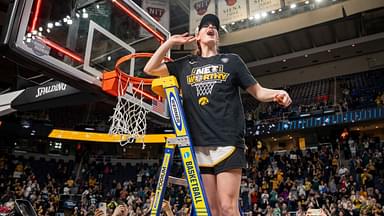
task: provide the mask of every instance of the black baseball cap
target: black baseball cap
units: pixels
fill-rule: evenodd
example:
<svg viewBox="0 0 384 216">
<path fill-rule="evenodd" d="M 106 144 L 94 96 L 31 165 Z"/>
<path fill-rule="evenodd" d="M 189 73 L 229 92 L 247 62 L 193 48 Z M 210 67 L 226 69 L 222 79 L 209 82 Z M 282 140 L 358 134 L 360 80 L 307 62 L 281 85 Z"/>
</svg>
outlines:
<svg viewBox="0 0 384 216">
<path fill-rule="evenodd" d="M 203 25 L 207 24 L 211 24 L 216 27 L 217 30 L 219 30 L 220 26 L 220 22 L 217 16 L 213 14 L 206 14 L 201 20 L 199 25 L 198 28 L 199 32 L 200 30 L 201 29 Z"/>
</svg>

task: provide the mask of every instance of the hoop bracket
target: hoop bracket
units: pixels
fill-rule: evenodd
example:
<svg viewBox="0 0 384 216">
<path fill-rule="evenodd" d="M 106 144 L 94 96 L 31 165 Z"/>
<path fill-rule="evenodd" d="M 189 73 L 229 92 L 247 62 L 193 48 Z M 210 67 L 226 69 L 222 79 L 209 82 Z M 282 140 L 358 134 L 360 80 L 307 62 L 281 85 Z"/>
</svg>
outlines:
<svg viewBox="0 0 384 216">
<path fill-rule="evenodd" d="M 173 87 L 179 88 L 177 80 L 175 76 L 167 76 L 165 77 L 157 78 L 152 81 L 152 91 L 163 98 L 166 98 L 164 88 Z"/>
</svg>

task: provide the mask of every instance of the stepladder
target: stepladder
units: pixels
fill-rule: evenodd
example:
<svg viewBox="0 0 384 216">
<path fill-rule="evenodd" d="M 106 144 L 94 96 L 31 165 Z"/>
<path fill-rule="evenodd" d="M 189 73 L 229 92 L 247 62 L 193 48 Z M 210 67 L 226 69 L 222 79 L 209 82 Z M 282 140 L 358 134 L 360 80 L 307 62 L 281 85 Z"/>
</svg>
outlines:
<svg viewBox="0 0 384 216">
<path fill-rule="evenodd" d="M 166 141 L 165 149 L 157 185 L 153 202 L 151 209 L 151 216 L 156 216 L 160 215 L 163 201 L 169 178 L 170 171 L 172 166 L 173 157 L 175 152 L 175 148 L 178 148 L 179 150 L 190 195 L 192 199 L 192 215 L 201 216 L 211 216 L 207 198 L 197 162 L 196 157 L 191 138 L 182 106 L 182 101 L 179 92 L 178 83 L 175 76 L 168 76 L 153 80 L 152 85 L 152 90 L 157 94 L 167 99 L 169 110 L 169 114 L 175 133 L 175 138 L 170 138 Z"/>
</svg>

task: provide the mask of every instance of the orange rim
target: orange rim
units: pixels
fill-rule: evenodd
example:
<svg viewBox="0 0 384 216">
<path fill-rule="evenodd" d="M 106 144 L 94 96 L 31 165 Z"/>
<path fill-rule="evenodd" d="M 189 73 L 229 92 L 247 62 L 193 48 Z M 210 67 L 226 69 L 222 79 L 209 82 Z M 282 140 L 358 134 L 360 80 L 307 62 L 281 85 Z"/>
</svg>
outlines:
<svg viewBox="0 0 384 216">
<path fill-rule="evenodd" d="M 114 96 L 120 96 L 120 91 L 125 92 L 125 91 L 129 84 L 132 84 L 133 91 L 137 92 L 142 95 L 148 98 L 155 100 L 161 100 L 159 95 L 156 99 L 150 92 L 141 90 L 142 89 L 136 88 L 141 85 L 150 86 L 154 78 L 142 78 L 129 75 L 123 71 L 119 68 L 121 64 L 133 58 L 149 58 L 154 55 L 151 53 L 134 53 L 122 57 L 117 60 L 115 66 L 115 70 L 111 71 L 106 71 L 103 76 L 102 83 L 102 88 L 105 92 Z M 111 80 L 109 76 L 104 76 L 106 73 L 111 73 L 115 74 Z M 168 62 L 169 61 L 174 61 L 170 58 L 164 56 L 164 61 Z M 117 81 L 122 80 L 122 86 L 116 86 Z"/>
<path fill-rule="evenodd" d="M 123 63 L 133 58 L 149 58 L 153 56 L 153 53 L 131 53 L 133 54 L 129 54 L 122 57 L 117 60 L 115 66 L 116 71 L 121 75 L 127 78 L 127 83 L 131 83 L 135 85 L 143 84 L 144 85 L 149 85 L 152 83 L 153 79 L 147 78 L 142 78 L 129 75 L 126 73 L 120 70 L 119 66 Z M 173 61 L 172 59 L 168 57 L 164 57 L 164 61 L 169 62 L 169 61 Z"/>
</svg>

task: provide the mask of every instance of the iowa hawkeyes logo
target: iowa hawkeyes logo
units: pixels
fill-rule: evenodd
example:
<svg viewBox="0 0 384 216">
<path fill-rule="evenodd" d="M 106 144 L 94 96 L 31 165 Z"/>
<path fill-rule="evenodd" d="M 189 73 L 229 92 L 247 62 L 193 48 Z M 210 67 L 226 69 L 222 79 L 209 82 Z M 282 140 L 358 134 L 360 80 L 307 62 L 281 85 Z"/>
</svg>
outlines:
<svg viewBox="0 0 384 216">
<path fill-rule="evenodd" d="M 203 106 L 209 103 L 209 101 L 207 97 L 200 97 L 198 101 L 198 103 L 202 106 Z"/>
</svg>

